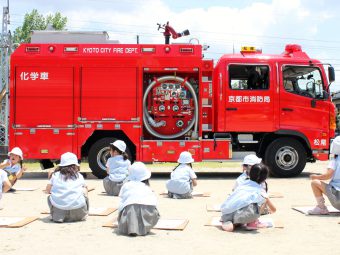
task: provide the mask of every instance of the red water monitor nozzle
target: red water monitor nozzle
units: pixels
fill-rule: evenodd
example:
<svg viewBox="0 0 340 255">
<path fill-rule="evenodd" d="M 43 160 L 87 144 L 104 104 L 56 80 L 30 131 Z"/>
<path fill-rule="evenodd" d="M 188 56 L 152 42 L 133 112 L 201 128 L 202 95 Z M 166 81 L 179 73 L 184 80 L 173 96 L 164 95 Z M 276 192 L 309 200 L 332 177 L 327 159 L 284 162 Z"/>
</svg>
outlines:
<svg viewBox="0 0 340 255">
<path fill-rule="evenodd" d="M 170 42 L 170 37 L 171 35 L 173 39 L 176 39 L 180 37 L 190 35 L 190 33 L 187 29 L 180 33 L 177 33 L 169 24 L 169 22 L 166 22 L 168 23 L 162 25 L 158 23 L 157 22 L 158 28 L 158 30 L 162 29 L 164 30 L 163 34 L 165 38 L 165 44 L 169 44 Z"/>
</svg>

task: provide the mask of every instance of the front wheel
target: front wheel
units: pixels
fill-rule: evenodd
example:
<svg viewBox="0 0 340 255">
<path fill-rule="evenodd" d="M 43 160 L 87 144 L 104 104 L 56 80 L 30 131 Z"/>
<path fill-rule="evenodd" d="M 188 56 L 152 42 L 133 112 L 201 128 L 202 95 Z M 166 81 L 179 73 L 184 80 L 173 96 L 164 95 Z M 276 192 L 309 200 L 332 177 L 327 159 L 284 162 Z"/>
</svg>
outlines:
<svg viewBox="0 0 340 255">
<path fill-rule="evenodd" d="M 265 160 L 266 164 L 270 167 L 271 172 L 274 176 L 281 177 L 291 177 L 299 175 L 303 170 L 306 164 L 306 152 L 304 148 L 300 142 L 294 139 L 290 138 L 280 138 L 273 141 L 267 148 L 265 154 Z"/>
</svg>

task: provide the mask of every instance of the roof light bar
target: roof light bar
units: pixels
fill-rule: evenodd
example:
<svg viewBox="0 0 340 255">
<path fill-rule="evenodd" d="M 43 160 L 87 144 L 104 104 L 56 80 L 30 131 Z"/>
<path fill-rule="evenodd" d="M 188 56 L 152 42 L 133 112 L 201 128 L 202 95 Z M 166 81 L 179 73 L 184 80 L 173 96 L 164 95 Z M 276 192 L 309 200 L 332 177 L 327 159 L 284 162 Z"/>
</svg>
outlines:
<svg viewBox="0 0 340 255">
<path fill-rule="evenodd" d="M 262 53 L 262 50 L 260 49 L 255 48 L 257 47 L 251 46 L 242 46 L 241 49 L 241 51 L 239 52 L 244 53 Z"/>
</svg>

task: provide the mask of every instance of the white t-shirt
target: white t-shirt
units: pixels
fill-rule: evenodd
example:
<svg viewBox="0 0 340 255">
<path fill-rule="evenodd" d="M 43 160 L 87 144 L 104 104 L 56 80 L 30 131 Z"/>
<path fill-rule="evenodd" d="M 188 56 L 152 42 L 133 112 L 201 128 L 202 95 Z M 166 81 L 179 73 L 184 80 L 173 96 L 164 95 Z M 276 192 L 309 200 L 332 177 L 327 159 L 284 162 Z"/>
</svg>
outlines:
<svg viewBox="0 0 340 255">
<path fill-rule="evenodd" d="M 15 174 L 21 170 L 20 164 L 18 162 L 17 164 L 8 166 L 2 169 L 5 170 L 11 173 L 11 174 L 15 173 Z M 3 162 L 9 161 L 8 159 Z"/>
<path fill-rule="evenodd" d="M 6 180 L 7 182 L 8 180 L 7 174 L 4 170 L 0 169 L 0 200 L 2 196 L 3 184 Z"/>
<path fill-rule="evenodd" d="M 227 214 L 233 213 L 237 210 L 247 206 L 253 203 L 257 203 L 258 205 L 262 205 L 268 197 L 267 193 L 263 190 L 262 186 L 255 182 L 250 180 L 247 180 L 241 185 L 237 187 L 221 206 L 221 209 L 222 215 Z"/>
<path fill-rule="evenodd" d="M 235 185 L 234 183 L 233 191 L 239 186 L 243 184 L 245 181 L 249 179 L 249 177 L 246 172 L 243 172 L 236 180 Z"/>
<path fill-rule="evenodd" d="M 180 164 L 171 174 L 171 178 L 166 184 L 167 190 L 172 193 L 179 194 L 185 194 L 191 191 L 190 182 L 192 179 L 196 179 L 197 177 L 194 171 L 193 170 L 189 165 L 185 164 Z"/>
<path fill-rule="evenodd" d="M 128 175 L 128 169 L 131 164 L 132 163 L 128 160 L 124 160 L 123 156 L 121 155 L 117 155 L 113 157 L 110 157 L 107 162 L 106 166 L 109 170 L 109 179 L 112 181 L 117 182 L 121 182 L 125 180 Z"/>
<path fill-rule="evenodd" d="M 122 211 L 127 205 L 136 204 L 147 205 L 151 205 L 156 206 L 157 204 L 157 200 L 156 196 L 149 186 L 148 186 L 142 182 L 134 181 L 129 181 L 124 184 L 121 189 L 119 196 L 121 200 L 120 199 L 119 209 L 117 210 Z"/>
<path fill-rule="evenodd" d="M 327 168 L 333 169 L 334 171 L 333 177 L 332 178 L 329 184 L 335 188 L 335 189 L 340 191 L 340 158 L 339 155 L 336 159 L 334 158 L 331 160 L 330 161 Z"/>
<path fill-rule="evenodd" d="M 64 176 L 59 172 L 55 172 L 52 176 L 48 183 L 52 185 L 50 199 L 52 205 L 60 209 L 67 210 L 71 210 L 80 208 L 86 205 L 86 201 L 84 195 L 83 189 L 86 185 L 84 179 L 82 175 L 78 173 L 78 178 L 74 180 L 70 179 L 64 182 Z"/>
<path fill-rule="evenodd" d="M 244 184 L 248 179 L 249 181 L 249 177 L 247 173 L 248 172 L 243 172 L 236 180 L 235 184 L 234 185 L 233 191 L 239 186 Z M 265 182 L 263 182 L 260 184 L 265 192 L 267 192 L 267 186 Z"/>
</svg>

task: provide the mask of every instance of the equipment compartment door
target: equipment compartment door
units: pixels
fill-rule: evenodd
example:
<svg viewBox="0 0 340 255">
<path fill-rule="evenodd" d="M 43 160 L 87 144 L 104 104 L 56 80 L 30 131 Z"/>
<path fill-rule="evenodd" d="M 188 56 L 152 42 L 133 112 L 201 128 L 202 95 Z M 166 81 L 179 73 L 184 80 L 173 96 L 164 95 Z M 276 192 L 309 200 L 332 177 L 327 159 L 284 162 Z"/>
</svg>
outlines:
<svg viewBox="0 0 340 255">
<path fill-rule="evenodd" d="M 33 159 L 45 159 L 60 158 L 60 155 L 68 151 L 72 152 L 74 148 L 74 138 L 76 133 L 74 129 L 16 129 L 14 134 L 15 144 L 21 148 L 24 152 L 27 157 Z"/>
<path fill-rule="evenodd" d="M 13 124 L 19 127 L 68 127 L 73 124 L 73 115 L 74 111 L 73 104 L 73 67 L 40 67 L 17 67 L 15 72 L 14 99 L 14 117 Z"/>
<path fill-rule="evenodd" d="M 178 140 L 144 140 L 141 145 L 142 151 L 142 162 L 177 162 L 179 156 L 182 151 L 189 151 L 192 155 L 195 161 L 201 161 L 200 146 L 200 141 Z"/>
<path fill-rule="evenodd" d="M 134 120 L 137 116 L 137 69 L 135 68 L 123 67 L 125 68 L 117 67 L 84 67 L 82 71 L 81 98 L 81 116 L 82 120 L 98 120 L 103 121 L 107 120 L 128 121 Z"/>
<path fill-rule="evenodd" d="M 226 72 L 226 100 L 225 107 L 226 131 L 249 132 L 258 132 L 272 131 L 274 128 L 274 92 L 276 87 L 272 80 L 272 75 L 270 71 L 270 66 L 263 64 L 243 64 L 228 64 Z"/>
<path fill-rule="evenodd" d="M 202 140 L 202 159 L 205 160 L 214 160 L 218 161 L 230 159 L 232 158 L 231 140 L 229 139 L 218 139 L 214 140 L 212 139 L 208 139 L 206 140 Z"/>
</svg>

